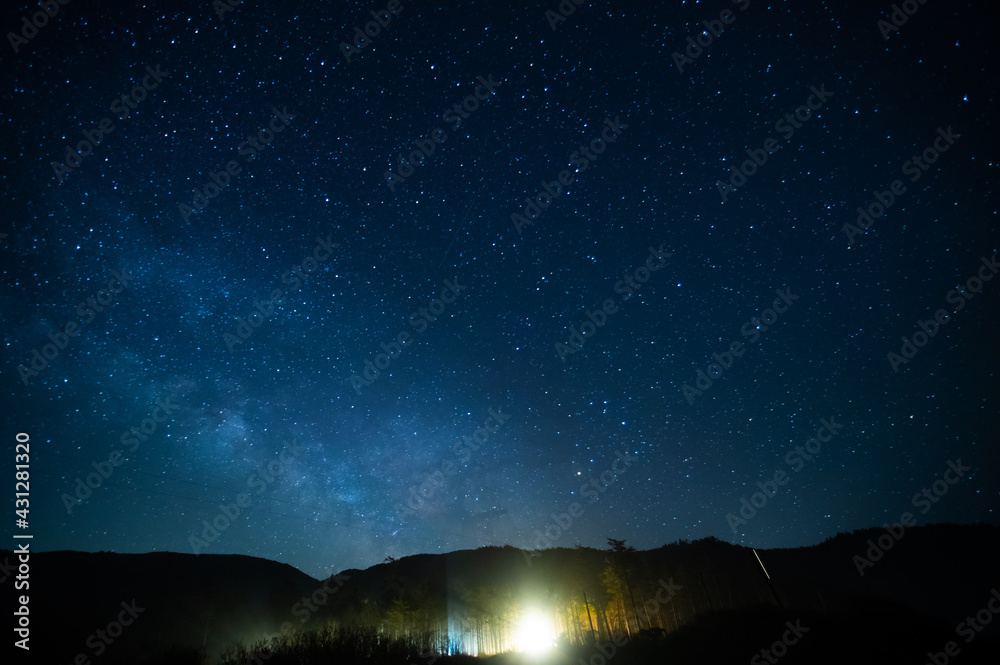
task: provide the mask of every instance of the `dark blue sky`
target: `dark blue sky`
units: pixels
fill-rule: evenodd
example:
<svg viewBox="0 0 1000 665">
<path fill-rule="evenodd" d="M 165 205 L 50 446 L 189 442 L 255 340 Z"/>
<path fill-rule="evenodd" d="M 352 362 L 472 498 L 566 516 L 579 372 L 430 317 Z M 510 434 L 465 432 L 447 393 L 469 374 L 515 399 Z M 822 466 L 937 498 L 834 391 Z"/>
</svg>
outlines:
<svg viewBox="0 0 1000 665">
<path fill-rule="evenodd" d="M 243 553 L 284 561 L 314 576 L 410 554 L 508 543 L 522 548 L 549 544 L 600 546 L 610 536 L 641 548 L 708 536 L 758 547 L 800 546 L 916 513 L 918 523 L 998 521 L 996 281 L 998 164 L 995 25 L 979 3 L 926 3 L 898 31 L 885 28 L 893 3 L 588 2 L 556 21 L 559 3 L 405 2 L 394 16 L 382 2 L 243 3 L 220 18 L 210 2 L 66 4 L 26 40 L 5 39 L 2 52 L 2 274 L 4 438 L 31 435 L 31 531 L 35 549 Z M 958 460 L 970 469 L 923 513 L 920 496 Z M 920 348 L 904 346 L 939 309 L 949 317 Z M 371 10 L 386 23 L 363 47 L 342 48 L 372 21 Z M 3 32 L 21 30 L 26 5 L 2 13 Z M 225 526 L 216 538 L 202 520 Z"/>
</svg>

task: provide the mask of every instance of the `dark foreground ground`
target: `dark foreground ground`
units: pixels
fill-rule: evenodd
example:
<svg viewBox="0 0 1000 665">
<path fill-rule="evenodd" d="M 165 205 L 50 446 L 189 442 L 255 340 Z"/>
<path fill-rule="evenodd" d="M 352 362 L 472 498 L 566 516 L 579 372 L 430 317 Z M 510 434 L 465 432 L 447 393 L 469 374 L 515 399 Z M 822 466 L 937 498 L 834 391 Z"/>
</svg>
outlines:
<svg viewBox="0 0 1000 665">
<path fill-rule="evenodd" d="M 529 658 L 519 654 L 505 654 L 485 659 L 493 665 L 520 665 L 524 663 L 555 665 L 647 664 L 651 665 L 723 663 L 839 664 L 921 665 L 932 662 L 927 652 L 943 652 L 950 639 L 960 650 L 956 658 L 940 656 L 936 665 L 953 662 L 958 665 L 1000 662 L 1000 646 L 996 639 L 980 635 L 967 644 L 947 626 L 935 620 L 919 620 L 910 615 L 903 620 L 898 613 L 867 610 L 853 615 L 833 616 L 807 612 L 789 613 L 761 609 L 754 611 L 722 612 L 706 616 L 669 636 L 639 635 L 619 648 L 607 643 L 584 647 L 570 647 L 553 650 L 546 659 Z"/>
<path fill-rule="evenodd" d="M 828 615 L 810 612 L 790 613 L 766 609 L 720 612 L 703 617 L 672 635 L 645 632 L 630 639 L 620 639 L 621 645 L 605 642 L 594 645 L 557 647 L 543 656 L 511 653 L 482 658 L 467 656 L 440 657 L 432 665 L 566 665 L 699 665 L 709 663 L 853 664 L 971 665 L 1000 663 L 1000 643 L 985 632 L 968 641 L 942 622 L 901 613 L 895 608 L 875 609 L 869 608 L 850 614 Z M 304 640 L 279 650 L 266 660 L 232 659 L 225 664 L 266 662 L 270 665 L 308 665 L 358 663 L 394 665 L 431 665 L 432 659 L 415 656 L 403 646 L 383 648 L 367 657 L 360 653 L 358 641 L 328 642 Z M 946 652 L 948 642 L 953 642 L 950 657 Z"/>
</svg>

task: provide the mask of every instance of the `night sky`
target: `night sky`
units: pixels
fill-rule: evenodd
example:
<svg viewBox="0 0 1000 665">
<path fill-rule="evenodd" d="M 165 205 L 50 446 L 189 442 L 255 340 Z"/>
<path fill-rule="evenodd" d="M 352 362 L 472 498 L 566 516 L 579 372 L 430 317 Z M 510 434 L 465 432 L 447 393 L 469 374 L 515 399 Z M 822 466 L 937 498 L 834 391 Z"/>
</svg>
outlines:
<svg viewBox="0 0 1000 665">
<path fill-rule="evenodd" d="M 897 30 L 891 2 L 561 2 L 477 2 L 245 2 L 232 7 L 200 2 L 66 3 L 37 30 L 22 23 L 38 6 L 23 2 L 0 15 L 4 38 L 0 98 L 2 130 L 2 430 L 10 468 L 18 431 L 30 435 L 30 528 L 33 550 L 238 553 L 279 560 L 316 576 L 411 554 L 497 545 L 602 547 L 609 536 L 641 548 L 708 536 L 755 547 L 796 547 L 915 514 L 917 523 L 999 521 L 997 179 L 996 19 L 983 3 L 927 1 Z M 951 461 L 967 469 L 932 502 L 916 495 L 946 476 Z M 777 491 L 745 521 L 738 512 L 761 486 Z"/>
</svg>

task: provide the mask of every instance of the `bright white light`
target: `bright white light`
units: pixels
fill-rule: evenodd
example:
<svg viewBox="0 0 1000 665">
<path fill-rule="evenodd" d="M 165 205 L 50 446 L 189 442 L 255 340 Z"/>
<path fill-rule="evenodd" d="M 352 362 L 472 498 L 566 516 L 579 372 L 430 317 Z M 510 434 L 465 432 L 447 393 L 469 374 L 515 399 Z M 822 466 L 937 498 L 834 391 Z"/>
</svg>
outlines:
<svg viewBox="0 0 1000 665">
<path fill-rule="evenodd" d="M 537 611 L 529 611 L 523 615 L 519 623 L 516 641 L 517 650 L 524 653 L 539 654 L 544 652 L 553 647 L 556 638 L 554 626 L 550 618 Z"/>
</svg>

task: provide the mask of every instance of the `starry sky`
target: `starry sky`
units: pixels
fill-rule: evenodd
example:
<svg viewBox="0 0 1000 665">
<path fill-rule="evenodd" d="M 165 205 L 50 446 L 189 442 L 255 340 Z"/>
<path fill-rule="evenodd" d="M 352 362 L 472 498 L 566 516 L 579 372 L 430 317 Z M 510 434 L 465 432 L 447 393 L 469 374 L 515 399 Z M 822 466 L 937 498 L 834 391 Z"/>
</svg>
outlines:
<svg viewBox="0 0 1000 665">
<path fill-rule="evenodd" d="M 316 577 L 405 555 L 485 546 L 603 546 L 609 536 L 641 548 L 709 536 L 756 547 L 796 547 L 916 514 L 916 522 L 1000 523 L 996 328 L 1000 280 L 991 281 L 997 254 L 996 20 L 973 2 L 928 2 L 896 28 L 890 2 L 583 2 L 531 1 L 239 3 L 199 2 L 68 3 L 34 31 L 21 22 L 38 7 L 20 2 L 1 13 L 6 42 L 0 50 L 3 219 L 0 223 L 3 437 L 11 454 L 18 431 L 30 435 L 30 531 L 35 550 L 242 553 L 287 562 Z M 910 500 L 960 461 L 969 469 L 921 514 Z M 761 486 L 775 490 L 749 519 L 734 519 Z M 927 339 L 919 326 L 943 309 L 949 318 Z"/>
</svg>

